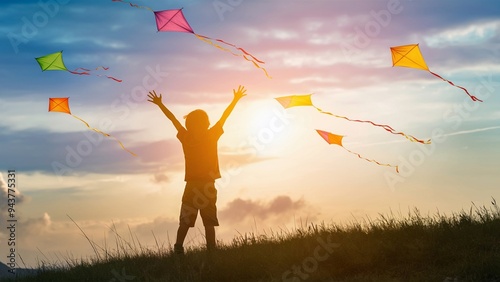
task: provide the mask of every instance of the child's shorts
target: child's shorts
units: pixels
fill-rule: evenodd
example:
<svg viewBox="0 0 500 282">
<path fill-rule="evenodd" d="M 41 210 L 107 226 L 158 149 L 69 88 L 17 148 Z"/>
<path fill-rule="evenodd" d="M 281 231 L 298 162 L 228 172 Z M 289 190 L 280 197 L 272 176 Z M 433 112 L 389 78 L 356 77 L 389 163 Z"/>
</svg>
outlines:
<svg viewBox="0 0 500 282">
<path fill-rule="evenodd" d="M 214 181 L 187 181 L 182 200 L 180 215 L 180 225 L 186 225 L 190 227 L 194 227 L 198 212 L 199 210 L 204 226 L 219 226 L 217 215 L 216 201 L 217 199 L 217 191 L 214 184 Z"/>
</svg>

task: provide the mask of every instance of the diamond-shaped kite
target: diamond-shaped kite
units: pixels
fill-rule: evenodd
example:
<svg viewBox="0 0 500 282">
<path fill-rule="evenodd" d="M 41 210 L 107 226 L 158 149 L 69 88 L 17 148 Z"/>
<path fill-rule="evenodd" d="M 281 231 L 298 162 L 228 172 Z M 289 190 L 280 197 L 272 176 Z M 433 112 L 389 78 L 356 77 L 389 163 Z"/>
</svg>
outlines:
<svg viewBox="0 0 500 282">
<path fill-rule="evenodd" d="M 110 137 L 114 139 L 119 143 L 122 148 L 122 149 L 126 151 L 134 156 L 136 156 L 137 155 L 125 148 L 123 144 L 116 138 L 107 133 L 100 131 L 99 129 L 93 128 L 85 121 L 79 117 L 76 116 L 71 113 L 69 105 L 69 97 L 63 97 L 61 98 L 49 98 L 49 102 L 48 111 L 51 112 L 59 112 L 68 114 L 72 116 L 82 122 L 90 129 L 106 137 Z"/>
<path fill-rule="evenodd" d="M 350 153 L 355 155 L 362 159 L 376 164 L 382 166 L 394 167 L 399 174 L 399 170 L 397 165 L 394 165 L 381 163 L 375 160 L 365 158 L 358 153 L 349 150 L 343 146 L 342 141 L 344 136 L 340 135 L 338 135 L 325 131 L 320 130 L 316 130 L 319 135 L 329 144 L 333 144 L 337 145 L 341 147 Z"/>
<path fill-rule="evenodd" d="M 411 45 L 406 45 L 391 47 L 390 48 L 392 54 L 392 58 L 393 66 L 397 66 L 404 67 L 414 68 L 428 71 L 433 75 L 447 82 L 451 85 L 461 89 L 474 101 L 484 102 L 477 97 L 470 94 L 467 89 L 461 86 L 456 85 L 452 82 L 431 71 L 428 67 L 422 55 L 418 44 L 409 44 Z"/>
<path fill-rule="evenodd" d="M 380 127 L 393 134 L 399 135 L 403 136 L 410 141 L 425 144 L 429 144 L 432 142 L 429 140 L 421 140 L 411 135 L 408 135 L 402 132 L 398 132 L 391 127 L 392 126 L 382 124 L 378 124 L 368 120 L 363 120 L 351 119 L 347 117 L 333 114 L 334 113 L 326 112 L 324 111 L 314 105 L 311 100 L 311 94 L 307 94 L 303 95 L 296 95 L 286 96 L 275 98 L 285 109 L 287 108 L 299 106 L 310 106 L 314 108 L 321 113 L 333 116 L 337 118 L 341 118 L 349 121 L 363 123 L 368 123 L 376 127 Z"/>
<path fill-rule="evenodd" d="M 244 49 L 233 44 L 220 39 L 216 39 L 195 33 L 187 21 L 181 9 L 174 9 L 158 11 L 154 11 L 150 8 L 145 6 L 140 6 L 127 1 L 119 0 L 111 0 L 114 2 L 119 2 L 128 3 L 130 6 L 149 10 L 154 13 L 158 32 L 181 32 L 190 33 L 194 35 L 199 39 L 219 49 L 230 53 L 236 56 L 241 56 L 246 60 L 253 63 L 255 67 L 262 69 L 267 77 L 271 78 L 265 69 L 259 65 L 265 63 L 258 59 Z M 236 53 L 228 49 L 223 47 L 217 43 L 223 44 L 241 52 L 242 53 Z"/>
<path fill-rule="evenodd" d="M 90 75 L 91 70 L 84 68 L 78 68 L 72 71 L 66 68 L 62 56 L 62 51 L 61 51 L 39 57 L 35 58 L 43 72 L 44 71 L 53 70 L 63 71 L 67 71 L 73 74 L 84 75 Z M 122 82 L 123 81 L 110 76 L 104 75 L 108 78 L 118 82 Z M 100 66 L 96 68 L 97 71 L 100 67 L 104 70 L 108 70 L 109 68 Z M 96 75 L 99 76 L 104 76 L 102 75 Z"/>
</svg>

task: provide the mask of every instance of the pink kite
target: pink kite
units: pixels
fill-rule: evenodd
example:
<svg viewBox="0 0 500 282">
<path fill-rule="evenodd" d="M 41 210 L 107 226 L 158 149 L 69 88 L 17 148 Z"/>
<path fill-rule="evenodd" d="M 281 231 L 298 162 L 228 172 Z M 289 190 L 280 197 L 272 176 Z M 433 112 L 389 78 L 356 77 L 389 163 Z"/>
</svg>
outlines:
<svg viewBox="0 0 500 282">
<path fill-rule="evenodd" d="M 246 60 L 253 63 L 255 67 L 262 69 L 267 77 L 271 78 L 265 69 L 259 65 L 266 63 L 258 59 L 244 49 L 235 45 L 236 44 L 229 43 L 221 39 L 216 39 L 195 33 L 187 21 L 181 9 L 175 9 L 158 11 L 154 11 L 150 8 L 145 6 L 139 6 L 130 2 L 121 0 L 111 0 L 114 2 L 120 2 L 127 3 L 133 7 L 146 9 L 151 11 L 154 13 L 158 32 L 181 32 L 190 33 L 194 35 L 199 39 L 219 49 L 230 53 L 236 56 L 241 56 Z M 241 52 L 242 53 L 236 53 L 216 43 L 217 42 L 229 46 Z"/>
</svg>

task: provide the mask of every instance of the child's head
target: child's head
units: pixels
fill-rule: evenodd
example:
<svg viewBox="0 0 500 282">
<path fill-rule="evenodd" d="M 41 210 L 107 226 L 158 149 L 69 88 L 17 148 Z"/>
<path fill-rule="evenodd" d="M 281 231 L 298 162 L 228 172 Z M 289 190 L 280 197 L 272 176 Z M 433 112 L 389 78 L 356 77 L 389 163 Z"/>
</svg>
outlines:
<svg viewBox="0 0 500 282">
<path fill-rule="evenodd" d="M 189 131 L 195 131 L 197 132 L 207 130 L 210 124 L 208 116 L 206 112 L 200 109 L 198 109 L 191 112 L 185 117 L 186 121 L 185 120 L 186 129 Z"/>
</svg>

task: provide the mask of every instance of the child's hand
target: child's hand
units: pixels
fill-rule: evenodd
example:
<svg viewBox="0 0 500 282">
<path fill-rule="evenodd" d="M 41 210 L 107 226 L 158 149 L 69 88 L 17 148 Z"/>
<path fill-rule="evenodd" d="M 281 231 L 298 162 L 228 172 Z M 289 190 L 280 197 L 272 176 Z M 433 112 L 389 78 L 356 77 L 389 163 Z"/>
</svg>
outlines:
<svg viewBox="0 0 500 282">
<path fill-rule="evenodd" d="M 159 106 L 160 105 L 162 104 L 162 95 L 161 93 L 159 97 L 154 90 L 151 93 L 150 91 L 148 96 L 150 99 L 148 101 L 153 103 Z"/>
<path fill-rule="evenodd" d="M 238 88 L 238 90 L 233 89 L 234 99 L 237 100 L 238 100 L 247 95 L 246 93 L 245 95 L 246 89 L 244 89 L 244 87 L 240 85 Z"/>
</svg>

